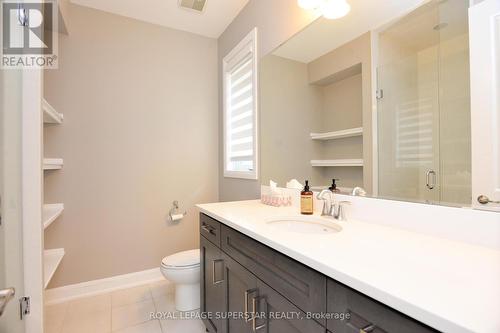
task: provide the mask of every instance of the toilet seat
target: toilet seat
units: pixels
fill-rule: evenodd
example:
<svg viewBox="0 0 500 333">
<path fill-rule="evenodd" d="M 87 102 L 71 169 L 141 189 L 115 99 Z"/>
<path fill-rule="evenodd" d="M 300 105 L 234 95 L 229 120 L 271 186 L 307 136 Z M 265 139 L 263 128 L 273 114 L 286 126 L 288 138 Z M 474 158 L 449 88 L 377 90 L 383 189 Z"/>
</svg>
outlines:
<svg viewBox="0 0 500 333">
<path fill-rule="evenodd" d="M 186 269 L 195 268 L 200 266 L 200 252 L 199 248 L 194 250 L 190 250 L 177 253 L 163 258 L 161 265 L 168 269 Z"/>
</svg>

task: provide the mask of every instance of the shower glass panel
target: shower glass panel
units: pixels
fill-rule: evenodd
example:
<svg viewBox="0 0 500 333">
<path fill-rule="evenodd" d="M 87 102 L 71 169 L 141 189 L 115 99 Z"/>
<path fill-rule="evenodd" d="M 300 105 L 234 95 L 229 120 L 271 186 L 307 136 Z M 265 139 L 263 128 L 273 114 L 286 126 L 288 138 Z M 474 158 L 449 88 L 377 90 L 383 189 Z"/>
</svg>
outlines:
<svg viewBox="0 0 500 333">
<path fill-rule="evenodd" d="M 377 76 L 379 92 L 378 99 L 378 193 L 380 197 L 422 202 L 467 205 L 471 203 L 470 118 L 469 67 L 468 48 L 468 24 L 467 19 L 468 1 L 433 1 L 417 9 L 382 32 L 379 37 L 379 61 Z"/>
</svg>

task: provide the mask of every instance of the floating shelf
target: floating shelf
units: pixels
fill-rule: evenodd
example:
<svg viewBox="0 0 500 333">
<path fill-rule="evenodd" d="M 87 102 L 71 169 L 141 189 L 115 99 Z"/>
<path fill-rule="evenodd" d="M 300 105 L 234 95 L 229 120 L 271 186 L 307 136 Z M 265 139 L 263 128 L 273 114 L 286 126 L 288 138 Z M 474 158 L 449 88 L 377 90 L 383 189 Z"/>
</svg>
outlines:
<svg viewBox="0 0 500 333">
<path fill-rule="evenodd" d="M 63 114 L 62 114 L 58 112 L 44 99 L 42 99 L 42 106 L 44 123 L 57 124 L 61 124 L 63 121 Z"/>
<path fill-rule="evenodd" d="M 65 254 L 64 249 L 59 249 L 44 250 L 44 287 L 46 288 L 53 276 Z"/>
<path fill-rule="evenodd" d="M 360 127 L 359 128 L 355 128 L 338 131 L 322 133 L 311 133 L 311 139 L 316 140 L 329 140 L 345 138 L 358 136 L 362 136 L 363 134 L 363 129 L 364 128 Z"/>
<path fill-rule="evenodd" d="M 311 160 L 311 165 L 314 167 L 362 167 L 363 165 L 363 160 L 361 159 L 340 159 L 336 160 Z"/>
<path fill-rule="evenodd" d="M 53 223 L 62 213 L 64 209 L 64 204 L 59 203 L 57 204 L 47 204 L 43 206 L 43 225 L 44 229 L 45 229 Z"/>
<path fill-rule="evenodd" d="M 57 170 L 62 169 L 63 165 L 63 159 L 51 158 L 45 158 L 43 161 L 43 169 L 46 170 Z"/>
</svg>

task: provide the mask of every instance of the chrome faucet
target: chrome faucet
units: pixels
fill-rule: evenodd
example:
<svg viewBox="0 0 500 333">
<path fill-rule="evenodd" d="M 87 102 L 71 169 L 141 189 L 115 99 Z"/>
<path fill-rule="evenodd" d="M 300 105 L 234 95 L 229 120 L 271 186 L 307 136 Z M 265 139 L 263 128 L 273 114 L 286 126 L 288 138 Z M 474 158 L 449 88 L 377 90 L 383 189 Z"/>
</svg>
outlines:
<svg viewBox="0 0 500 333">
<path fill-rule="evenodd" d="M 341 201 L 333 205 L 333 217 L 338 220 L 341 221 L 347 221 L 347 219 L 345 215 L 345 211 L 344 209 L 345 205 L 349 205 L 352 203 L 349 201 Z"/>
<path fill-rule="evenodd" d="M 317 199 L 320 200 L 324 201 L 322 212 L 321 216 L 332 216 L 332 211 L 334 203 L 334 201 L 333 192 L 328 189 L 324 189 L 326 190 L 322 190 L 317 196 Z"/>
<path fill-rule="evenodd" d="M 346 221 L 344 206 L 352 203 L 348 201 L 341 201 L 337 203 L 334 200 L 333 193 L 330 189 L 326 189 L 317 194 L 317 199 L 324 201 L 324 203 L 321 216 L 328 216 L 332 217 L 337 220 L 342 221 Z"/>
</svg>

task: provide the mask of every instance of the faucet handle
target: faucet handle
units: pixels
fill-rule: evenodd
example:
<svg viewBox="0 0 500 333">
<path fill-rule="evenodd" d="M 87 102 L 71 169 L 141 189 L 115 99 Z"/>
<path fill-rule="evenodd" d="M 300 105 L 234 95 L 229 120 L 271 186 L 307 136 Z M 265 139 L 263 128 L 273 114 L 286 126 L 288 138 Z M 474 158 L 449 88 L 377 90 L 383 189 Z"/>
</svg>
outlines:
<svg viewBox="0 0 500 333">
<path fill-rule="evenodd" d="M 317 195 L 317 199 L 320 200 L 324 201 L 323 205 L 322 216 L 331 215 L 333 202 L 333 195 L 331 191 L 329 190 L 323 190 Z"/>
</svg>

